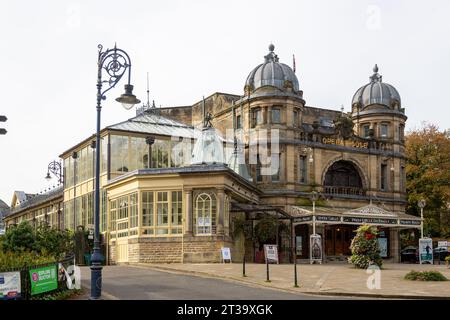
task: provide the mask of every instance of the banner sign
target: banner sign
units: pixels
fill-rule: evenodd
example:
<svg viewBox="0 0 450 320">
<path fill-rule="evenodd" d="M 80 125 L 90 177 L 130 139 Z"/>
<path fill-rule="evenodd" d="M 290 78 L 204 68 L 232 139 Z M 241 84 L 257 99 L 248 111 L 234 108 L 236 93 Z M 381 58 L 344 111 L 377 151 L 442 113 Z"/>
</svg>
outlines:
<svg viewBox="0 0 450 320">
<path fill-rule="evenodd" d="M 317 261 L 322 264 L 322 245 L 321 236 L 317 234 L 313 234 L 311 235 L 310 236 L 310 263 Z"/>
<path fill-rule="evenodd" d="M 387 238 L 377 238 L 380 251 L 380 255 L 382 258 L 386 258 L 388 255 L 388 243 Z"/>
<path fill-rule="evenodd" d="M 420 238 L 419 241 L 419 258 L 420 264 L 428 263 L 429 264 L 433 264 L 433 250 L 432 239 L 430 238 Z"/>
<path fill-rule="evenodd" d="M 345 217 L 344 215 L 343 220 L 343 222 L 358 223 L 378 224 L 397 224 L 397 219 L 377 218 L 373 218 L 353 217 Z"/>
<path fill-rule="evenodd" d="M 222 257 L 222 261 L 225 262 L 227 260 L 229 260 L 231 264 L 231 255 L 230 248 L 226 247 L 222 247 L 221 249 Z"/>
<path fill-rule="evenodd" d="M 340 222 L 340 217 L 338 216 L 319 215 L 318 215 L 316 217 L 316 221 L 331 222 Z"/>
<path fill-rule="evenodd" d="M 277 245 L 264 245 L 264 249 L 266 261 L 268 263 L 279 263 L 278 258 L 278 254 Z"/>
<path fill-rule="evenodd" d="M 307 216 L 303 217 L 297 217 L 293 219 L 294 224 L 295 223 L 298 223 L 312 221 L 312 216 Z"/>
<path fill-rule="evenodd" d="M 21 284 L 20 271 L 10 272 L 0 273 L 0 300 L 16 299 L 21 297 Z"/>
<path fill-rule="evenodd" d="M 420 221 L 416 220 L 405 220 L 401 219 L 400 222 L 401 225 L 420 225 L 421 223 Z"/>
<path fill-rule="evenodd" d="M 58 288 L 57 279 L 57 268 L 55 264 L 51 266 L 43 267 L 35 269 L 29 270 L 31 285 L 31 295 L 34 295 L 54 290 Z"/>
</svg>

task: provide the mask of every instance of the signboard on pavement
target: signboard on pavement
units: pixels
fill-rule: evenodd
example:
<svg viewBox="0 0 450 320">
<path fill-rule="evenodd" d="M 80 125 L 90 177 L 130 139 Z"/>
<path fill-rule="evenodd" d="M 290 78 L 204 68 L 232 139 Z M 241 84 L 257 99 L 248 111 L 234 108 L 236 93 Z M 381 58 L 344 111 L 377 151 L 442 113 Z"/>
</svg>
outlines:
<svg viewBox="0 0 450 320">
<path fill-rule="evenodd" d="M 420 238 L 419 241 L 419 258 L 420 264 L 433 264 L 433 250 L 432 239 L 430 238 Z"/>
<path fill-rule="evenodd" d="M 279 263 L 277 245 L 264 245 L 264 250 L 266 261 L 266 263 Z"/>
<path fill-rule="evenodd" d="M 314 234 L 310 235 L 310 262 L 311 264 L 315 262 L 316 261 L 320 263 L 321 265 L 322 261 L 322 245 L 321 236 L 317 234 Z"/>
<path fill-rule="evenodd" d="M 21 297 L 21 284 L 20 271 L 10 272 L 0 273 L 0 300 L 12 299 L 16 299 Z"/>
<path fill-rule="evenodd" d="M 31 284 L 31 295 L 34 295 L 50 291 L 57 289 L 57 269 L 56 265 L 50 265 L 52 266 L 43 267 L 35 269 L 31 269 L 29 272 Z"/>
<path fill-rule="evenodd" d="M 228 247 L 223 247 L 221 248 L 222 258 L 222 262 L 225 262 L 227 259 L 231 264 L 231 255 L 230 248 Z"/>
<path fill-rule="evenodd" d="M 387 238 L 379 238 L 377 239 L 380 251 L 380 257 L 385 258 L 388 256 L 387 243 Z"/>
</svg>

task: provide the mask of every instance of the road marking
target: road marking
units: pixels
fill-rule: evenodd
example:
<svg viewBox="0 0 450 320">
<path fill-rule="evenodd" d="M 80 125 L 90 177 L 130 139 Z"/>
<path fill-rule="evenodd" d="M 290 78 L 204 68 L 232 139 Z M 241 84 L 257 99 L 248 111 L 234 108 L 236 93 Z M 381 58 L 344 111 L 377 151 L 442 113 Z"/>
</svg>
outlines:
<svg viewBox="0 0 450 320">
<path fill-rule="evenodd" d="M 315 287 L 318 287 L 316 288 L 320 289 L 329 276 L 336 270 L 336 267 L 333 267 L 327 272 L 316 282 Z"/>
</svg>

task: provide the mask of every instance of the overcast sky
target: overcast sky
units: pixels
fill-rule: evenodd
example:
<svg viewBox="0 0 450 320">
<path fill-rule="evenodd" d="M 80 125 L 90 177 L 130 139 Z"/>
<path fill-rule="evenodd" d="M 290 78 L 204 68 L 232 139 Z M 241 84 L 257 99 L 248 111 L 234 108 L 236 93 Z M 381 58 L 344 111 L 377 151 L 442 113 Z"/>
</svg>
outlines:
<svg viewBox="0 0 450 320">
<path fill-rule="evenodd" d="M 292 54 L 296 57 L 297 74 L 307 105 L 339 110 L 342 104 L 349 111 L 352 96 L 358 88 L 368 82 L 374 63 L 378 64 L 384 81 L 398 88 L 408 118 L 407 129 L 418 127 L 422 121 L 436 122 L 442 129 L 450 128 L 448 97 L 450 68 L 450 23 L 447 16 L 450 11 L 450 1 L 375 0 L 285 1 L 247 1 L 237 0 L 215 1 L 114 1 L 38 1 L 2 0 L 0 4 L 1 58 L 0 90 L 2 98 L 0 113 L 8 116 L 8 121 L 0 124 L 9 132 L 0 138 L 0 198 L 9 204 L 14 190 L 36 193 L 49 186 L 44 179 L 48 164 L 60 154 L 95 131 L 96 117 L 95 107 L 97 43 L 111 48 L 115 42 L 130 55 L 133 64 L 132 77 L 136 95 L 142 100 L 146 99 L 146 73 L 149 72 L 151 97 L 158 106 L 190 105 L 215 92 L 242 94 L 246 77 L 268 52 L 268 43 L 273 42 L 281 62 L 292 65 Z M 102 127 L 133 117 L 135 110 L 125 111 L 114 99 L 121 94 L 124 83 L 123 79 L 118 87 L 108 93 L 102 112 Z"/>
</svg>

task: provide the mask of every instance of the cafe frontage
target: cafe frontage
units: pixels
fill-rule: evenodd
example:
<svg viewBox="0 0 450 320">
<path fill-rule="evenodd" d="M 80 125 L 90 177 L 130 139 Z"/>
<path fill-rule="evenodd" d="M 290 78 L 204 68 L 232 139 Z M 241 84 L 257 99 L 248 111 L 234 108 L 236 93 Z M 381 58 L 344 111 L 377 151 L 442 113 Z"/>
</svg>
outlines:
<svg viewBox="0 0 450 320">
<path fill-rule="evenodd" d="M 408 229 L 419 229 L 421 224 L 420 218 L 401 213 L 397 213 L 391 212 L 373 204 L 359 208 L 347 210 L 340 208 L 330 208 L 320 207 L 316 208 L 296 206 L 290 207 L 290 213 L 293 218 L 293 224 L 295 229 L 296 249 L 296 258 L 302 260 L 310 260 L 312 252 L 310 245 L 310 237 L 314 234 L 319 235 L 322 247 L 322 261 L 346 261 L 347 257 L 351 255 L 350 245 L 358 227 L 367 224 L 377 226 L 379 232 L 378 241 L 382 258 L 395 262 L 399 262 L 400 256 L 400 243 L 399 234 L 401 230 Z"/>
</svg>

